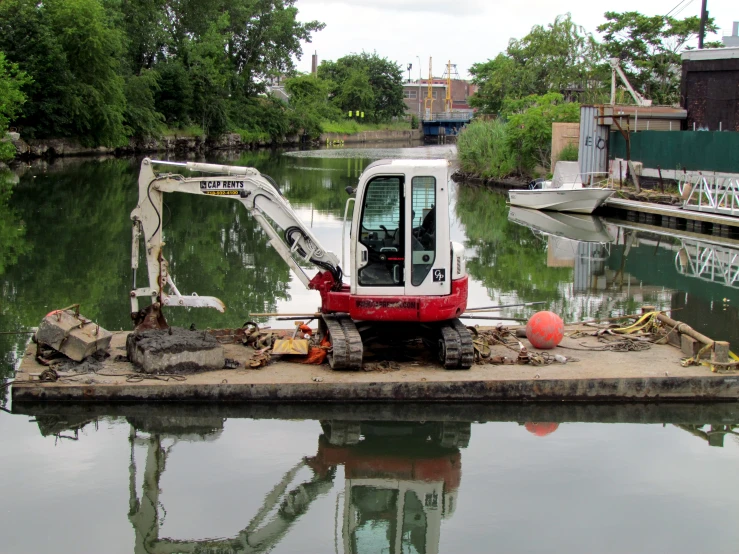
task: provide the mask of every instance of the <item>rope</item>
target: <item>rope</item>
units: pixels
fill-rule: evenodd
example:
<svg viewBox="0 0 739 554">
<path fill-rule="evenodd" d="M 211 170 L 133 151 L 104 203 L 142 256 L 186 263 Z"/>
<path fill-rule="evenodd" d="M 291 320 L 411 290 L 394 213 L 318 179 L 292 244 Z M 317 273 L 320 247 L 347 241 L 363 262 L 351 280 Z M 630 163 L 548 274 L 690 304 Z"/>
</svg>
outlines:
<svg viewBox="0 0 739 554">
<path fill-rule="evenodd" d="M 583 351 L 602 351 L 625 352 L 638 352 L 650 349 L 652 344 L 646 341 L 625 338 L 620 340 L 607 342 L 598 346 L 589 346 L 580 342 L 579 344 L 582 348 L 559 345 L 558 348 Z M 603 339 L 599 339 L 603 342 Z"/>
</svg>

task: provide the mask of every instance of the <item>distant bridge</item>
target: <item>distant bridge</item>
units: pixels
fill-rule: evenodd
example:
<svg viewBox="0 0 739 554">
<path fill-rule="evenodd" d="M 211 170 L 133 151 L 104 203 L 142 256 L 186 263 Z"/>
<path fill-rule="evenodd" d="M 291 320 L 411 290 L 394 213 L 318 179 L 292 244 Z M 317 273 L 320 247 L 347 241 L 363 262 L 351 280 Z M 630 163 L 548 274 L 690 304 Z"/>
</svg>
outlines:
<svg viewBox="0 0 739 554">
<path fill-rule="evenodd" d="M 472 118 L 473 114 L 472 110 L 445 112 L 430 114 L 422 120 L 424 140 L 431 142 L 445 142 L 448 137 L 456 137 Z"/>
</svg>

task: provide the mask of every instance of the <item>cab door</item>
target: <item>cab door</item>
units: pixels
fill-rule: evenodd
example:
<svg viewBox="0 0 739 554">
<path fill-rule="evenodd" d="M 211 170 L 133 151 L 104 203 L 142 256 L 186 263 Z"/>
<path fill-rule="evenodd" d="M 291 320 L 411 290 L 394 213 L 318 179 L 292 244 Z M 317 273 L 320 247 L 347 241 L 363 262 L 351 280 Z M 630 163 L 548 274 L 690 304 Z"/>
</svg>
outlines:
<svg viewBox="0 0 739 554">
<path fill-rule="evenodd" d="M 450 294 L 451 290 L 449 226 L 448 203 L 448 183 L 440 171 L 428 171 L 409 176 L 406 185 L 406 211 L 408 234 L 406 271 L 405 294 L 415 296 L 433 296 Z"/>
<path fill-rule="evenodd" d="M 406 179 L 404 175 L 376 175 L 369 180 L 364 190 L 364 195 L 359 204 L 359 220 L 356 230 L 357 235 L 355 255 L 357 295 L 401 296 L 405 293 L 406 270 L 406 218 L 405 185 Z"/>
</svg>

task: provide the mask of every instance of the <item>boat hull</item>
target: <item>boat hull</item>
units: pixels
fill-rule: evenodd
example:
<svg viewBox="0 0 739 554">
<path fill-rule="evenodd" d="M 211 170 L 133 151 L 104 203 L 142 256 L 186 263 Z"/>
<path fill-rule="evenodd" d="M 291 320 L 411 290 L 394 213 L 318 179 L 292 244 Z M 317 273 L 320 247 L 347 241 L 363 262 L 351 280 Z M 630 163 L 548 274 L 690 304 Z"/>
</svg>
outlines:
<svg viewBox="0 0 739 554">
<path fill-rule="evenodd" d="M 562 190 L 557 189 L 543 190 L 522 190 L 514 189 L 509 191 L 510 205 L 542 210 L 569 212 L 590 214 L 607 200 L 615 191 L 609 189 L 591 188 Z"/>
<path fill-rule="evenodd" d="M 614 241 L 614 237 L 610 234 L 600 218 L 585 214 L 550 212 L 535 210 L 512 206 L 509 210 L 508 220 L 546 234 L 583 242 L 605 243 Z"/>
</svg>

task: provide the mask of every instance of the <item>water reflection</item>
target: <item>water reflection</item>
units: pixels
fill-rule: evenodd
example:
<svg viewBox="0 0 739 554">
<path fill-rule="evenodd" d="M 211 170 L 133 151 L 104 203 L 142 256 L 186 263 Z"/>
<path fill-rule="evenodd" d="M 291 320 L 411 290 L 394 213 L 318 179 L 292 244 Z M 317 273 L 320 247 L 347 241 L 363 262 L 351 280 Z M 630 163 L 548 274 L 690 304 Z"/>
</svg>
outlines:
<svg viewBox="0 0 739 554">
<path fill-rule="evenodd" d="M 637 312 L 642 305 L 647 304 L 682 313 L 674 316 L 718 340 L 739 341 L 737 304 L 739 300 L 739 241 L 619 220 L 605 220 L 601 217 L 538 211 L 506 206 L 504 195 L 484 190 L 460 189 L 456 211 L 465 227 L 473 259 L 468 262 L 469 273 L 486 285 L 491 296 L 497 293 L 519 301 L 549 301 L 548 308 L 562 315 L 567 322 Z M 516 311 L 501 314 L 520 316 Z"/>
<path fill-rule="evenodd" d="M 445 523 L 461 510 L 466 498 L 462 486 L 462 459 L 471 443 L 472 422 L 511 422 L 518 423 L 518 433 L 549 442 L 566 425 L 581 422 L 671 424 L 702 440 L 708 447 L 722 447 L 727 437 L 739 435 L 739 414 L 735 404 L 696 405 L 498 404 L 481 405 L 358 405 L 350 407 L 335 405 L 231 405 L 183 406 L 145 405 L 111 406 L 55 404 L 20 404 L 13 410 L 35 416 L 41 434 L 57 440 L 89 440 L 83 429 L 116 418 L 129 424 L 128 476 L 128 520 L 132 528 L 135 554 L 177 552 L 270 552 L 295 531 L 298 521 L 321 504 L 320 518 L 329 525 L 318 526 L 326 532 L 332 528 L 335 551 L 354 554 L 372 552 L 434 554 L 440 551 Z M 165 475 L 173 471 L 178 485 L 188 487 L 188 476 L 177 467 L 184 459 L 171 457 L 184 443 L 208 443 L 209 452 L 228 453 L 218 444 L 226 439 L 228 419 L 263 418 L 318 419 L 315 453 L 287 464 L 288 469 L 268 484 L 260 506 L 242 515 L 245 527 L 228 536 L 207 539 L 194 527 L 181 537 L 167 537 L 162 531 L 167 511 L 177 509 L 163 495 Z M 491 462 L 481 468 L 485 473 L 468 476 L 475 484 L 486 475 L 496 476 L 493 454 L 481 443 Z M 211 456 L 207 464 L 197 468 L 197 474 L 219 471 L 219 461 Z M 325 500 L 331 490 L 336 503 L 328 510 Z M 261 458 L 270 459 L 269 450 L 258 452 Z M 251 468 L 245 465 L 242 472 L 251 477 Z M 244 489 L 237 496 L 250 494 Z"/>
<path fill-rule="evenodd" d="M 181 422 L 177 417 L 160 420 L 131 418 L 131 443 L 129 519 L 135 531 L 135 553 L 180 552 L 268 552 L 278 544 L 294 523 L 318 497 L 327 493 L 335 484 L 337 467 L 344 466 L 344 490 L 342 515 L 336 514 L 335 526 L 340 526 L 345 553 L 383 552 L 414 552 L 420 554 L 435 554 L 438 550 L 441 520 L 453 513 L 461 474 L 461 455 L 457 446 L 465 446 L 469 438 L 470 423 L 442 423 L 323 421 L 316 454 L 299 461 L 283 475 L 266 496 L 262 505 L 243 530 L 230 539 L 187 541 L 160 537 L 159 524 L 164 508 L 160 502 L 160 482 L 172 446 L 162 447 L 168 439 L 216 441 L 222 430 L 223 420 L 216 418 L 183 418 Z M 136 445 L 146 447 L 141 496 L 136 489 L 137 463 L 134 450 Z M 310 469 L 310 478 L 301 478 L 301 470 Z"/>
</svg>

